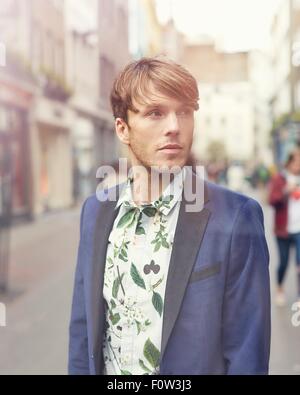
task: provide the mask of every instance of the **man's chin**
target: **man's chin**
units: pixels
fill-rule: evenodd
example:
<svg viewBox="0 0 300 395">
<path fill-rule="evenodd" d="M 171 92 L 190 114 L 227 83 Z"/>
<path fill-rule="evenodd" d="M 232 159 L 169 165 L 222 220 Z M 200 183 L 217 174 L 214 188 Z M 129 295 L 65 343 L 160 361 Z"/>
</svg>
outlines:
<svg viewBox="0 0 300 395">
<path fill-rule="evenodd" d="M 151 168 L 155 171 L 162 174 L 165 173 L 171 173 L 169 172 L 175 173 L 180 172 L 184 166 L 186 162 L 182 161 L 181 162 L 169 163 L 161 163 L 152 165 Z"/>
<path fill-rule="evenodd" d="M 143 162 L 141 159 L 139 162 L 138 167 L 140 166 L 146 169 L 149 174 L 152 171 L 157 172 L 162 174 L 165 173 L 176 173 L 181 171 L 183 167 L 187 164 L 187 159 L 183 158 L 173 158 L 175 159 L 165 160 L 159 160 L 151 163 L 150 161 L 148 162 Z M 133 167 L 135 167 L 134 164 Z"/>
</svg>

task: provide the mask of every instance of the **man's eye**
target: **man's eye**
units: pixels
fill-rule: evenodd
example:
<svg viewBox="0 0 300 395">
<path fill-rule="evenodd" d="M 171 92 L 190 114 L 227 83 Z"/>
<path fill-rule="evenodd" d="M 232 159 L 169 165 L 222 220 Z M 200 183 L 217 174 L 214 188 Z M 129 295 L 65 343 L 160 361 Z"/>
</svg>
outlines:
<svg viewBox="0 0 300 395">
<path fill-rule="evenodd" d="M 162 116 L 162 113 L 161 112 L 157 110 L 154 110 L 150 112 L 149 111 L 148 116 L 155 118 Z"/>
</svg>

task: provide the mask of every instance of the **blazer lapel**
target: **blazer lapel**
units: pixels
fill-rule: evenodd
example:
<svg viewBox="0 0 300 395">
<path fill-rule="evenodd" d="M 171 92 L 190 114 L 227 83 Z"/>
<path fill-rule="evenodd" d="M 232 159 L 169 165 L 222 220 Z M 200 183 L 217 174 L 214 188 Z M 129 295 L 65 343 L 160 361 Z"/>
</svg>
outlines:
<svg viewBox="0 0 300 395">
<path fill-rule="evenodd" d="M 200 212 L 187 212 L 186 207 L 187 203 L 191 205 L 191 202 L 187 202 L 183 194 L 176 230 L 174 238 L 173 248 L 171 256 L 165 295 L 165 300 L 161 349 L 161 359 L 162 359 L 169 339 L 179 313 L 181 306 L 191 273 L 193 269 L 198 251 L 210 216 L 210 211 L 204 207 Z M 193 174 L 193 182 L 201 182 L 204 187 L 204 204 L 209 200 L 207 186 L 205 182 Z"/>
<path fill-rule="evenodd" d="M 116 199 L 112 200 L 108 200 L 101 202 L 97 216 L 95 228 L 95 233 L 93 251 L 93 258 L 91 274 L 91 293 L 90 297 L 91 307 L 91 318 L 92 340 L 92 350 L 94 358 L 96 374 L 100 374 L 102 369 L 102 358 L 101 347 L 102 343 L 105 318 L 105 310 L 103 294 L 103 288 L 105 264 L 108 241 L 109 235 L 119 210 L 115 210 L 116 205 L 120 191 L 121 185 L 117 186 L 117 187 Z"/>
<path fill-rule="evenodd" d="M 183 194 L 174 240 L 173 248 L 170 263 L 166 288 L 161 351 L 161 358 L 162 358 L 179 312 L 185 292 L 205 230 L 209 218 L 210 212 L 207 208 L 203 208 L 200 212 L 187 212 L 186 205 L 192 203 L 186 201 Z M 103 284 L 106 254 L 109 235 L 118 212 L 115 208 L 123 184 L 117 186 L 116 200 L 108 200 L 101 202 L 96 221 L 93 255 L 93 260 L 91 274 L 91 288 L 90 292 L 91 310 L 92 350 L 94 356 L 96 375 L 101 373 L 103 363 L 101 349 L 104 328 L 105 316 L 105 310 L 103 294 Z M 204 203 L 208 202 L 208 195 L 206 183 L 204 186 Z M 199 178 L 193 175 L 193 181 L 199 182 Z"/>
</svg>

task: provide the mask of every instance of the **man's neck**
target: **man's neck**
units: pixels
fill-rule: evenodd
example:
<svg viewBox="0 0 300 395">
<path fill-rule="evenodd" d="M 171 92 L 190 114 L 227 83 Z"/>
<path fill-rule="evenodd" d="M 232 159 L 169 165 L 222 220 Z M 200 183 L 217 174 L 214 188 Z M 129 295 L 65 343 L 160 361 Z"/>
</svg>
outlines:
<svg viewBox="0 0 300 395">
<path fill-rule="evenodd" d="M 156 200 L 161 196 L 163 192 L 174 178 L 174 174 L 167 175 L 163 175 L 162 173 L 147 171 L 141 175 L 140 171 L 137 176 L 133 168 L 133 173 L 132 192 L 133 200 L 137 205 L 148 204 Z"/>
</svg>

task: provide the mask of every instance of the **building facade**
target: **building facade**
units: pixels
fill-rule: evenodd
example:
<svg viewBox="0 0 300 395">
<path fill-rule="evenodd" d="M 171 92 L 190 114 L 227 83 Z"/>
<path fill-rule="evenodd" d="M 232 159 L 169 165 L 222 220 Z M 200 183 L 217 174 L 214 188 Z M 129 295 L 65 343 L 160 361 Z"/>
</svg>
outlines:
<svg viewBox="0 0 300 395">
<path fill-rule="evenodd" d="M 282 0 L 279 5 L 272 24 L 271 34 L 272 38 L 272 54 L 273 90 L 271 100 L 273 116 L 274 120 L 279 119 L 282 115 L 298 111 L 300 107 L 300 16 L 300 4 L 299 0 Z"/>
<path fill-rule="evenodd" d="M 169 19 L 165 24 L 161 24 L 158 18 L 155 0 L 129 0 L 130 20 L 130 51 L 133 57 L 136 59 L 143 57 L 152 57 L 162 55 L 164 55 L 175 61 L 180 61 L 183 55 L 184 35 L 177 30 L 171 14 Z"/>
<path fill-rule="evenodd" d="M 65 81 L 65 24 L 64 1 L 15 0 L 6 3 L 13 5 L 7 9 L 15 11 L 2 30 L 8 51 L 8 63 L 4 70 L 12 76 L 19 75 L 19 79 L 23 84 L 28 74 L 31 78 L 34 91 L 31 100 L 27 100 L 26 117 L 22 115 L 23 123 L 26 127 L 22 129 L 28 134 L 24 138 L 24 145 L 26 149 L 26 161 L 27 165 L 22 168 L 22 180 L 27 178 L 28 212 L 33 217 L 48 210 L 65 208 L 70 206 L 72 202 L 72 155 L 70 135 L 71 114 L 67 104 L 70 93 Z M 18 99 L 15 95 L 11 100 L 17 103 Z M 19 179 L 15 174 L 13 179 Z"/>
<path fill-rule="evenodd" d="M 130 59 L 128 48 L 128 10 L 127 1 L 115 0 L 87 0 L 84 4 L 67 0 L 8 0 L 0 5 L 1 60 L 0 73 L 0 139 L 2 153 L 9 142 L 13 158 L 13 175 L 14 189 L 13 203 L 14 213 L 24 213 L 32 218 L 48 210 L 64 209 L 71 206 L 76 197 L 82 198 L 94 191 L 97 183 L 95 175 L 98 166 L 114 162 L 120 154 L 120 148 L 114 130 L 114 122 L 109 103 L 110 90 L 114 79 L 119 71 Z M 8 49 L 6 65 L 2 66 L 4 54 L 3 48 Z"/>
<path fill-rule="evenodd" d="M 129 46 L 129 9 L 127 0 L 99 0 L 99 8 L 98 12 L 99 24 L 98 34 L 99 40 L 99 73 L 100 77 L 99 86 L 100 91 L 99 98 L 99 105 L 102 115 L 102 119 L 98 126 L 98 133 L 96 137 L 96 151 L 98 154 L 98 162 L 99 166 L 113 163 L 121 156 L 126 156 L 126 149 L 119 142 L 115 132 L 114 123 L 110 106 L 110 92 L 115 78 L 122 68 L 130 61 Z"/>
<path fill-rule="evenodd" d="M 259 53 L 245 52 L 227 53 L 217 49 L 213 40 L 206 38 L 202 42 L 185 45 L 182 62 L 192 73 L 198 81 L 200 94 L 200 109 L 196 117 L 195 142 L 193 147 L 195 156 L 200 159 L 207 159 L 208 147 L 216 141 L 223 143 L 224 149 L 229 160 L 237 160 L 245 163 L 255 158 L 259 161 L 266 161 L 269 165 L 270 159 L 269 135 L 270 131 L 270 109 L 268 103 L 270 84 L 269 77 L 270 73 L 268 57 Z"/>
<path fill-rule="evenodd" d="M 32 159 L 34 164 L 33 191 L 33 214 L 39 214 L 44 211 L 69 207 L 72 203 L 72 156 L 71 129 L 72 115 L 67 102 L 72 93 L 66 83 L 65 40 L 65 16 L 64 1 L 55 1 L 47 0 L 42 2 L 38 0 L 30 0 L 30 16 L 29 20 L 30 34 L 30 56 L 32 68 L 39 81 L 39 88 L 35 101 L 32 113 L 31 134 Z"/>
<path fill-rule="evenodd" d="M 0 218 L 8 209 L 8 205 L 4 203 L 9 200 L 9 212 L 14 216 L 30 216 L 32 204 L 31 188 L 32 184 L 32 164 L 30 160 L 30 122 L 31 106 L 33 102 L 36 88 L 34 78 L 23 55 L 28 50 L 20 36 L 29 37 L 24 20 L 20 15 L 26 16 L 28 12 L 25 7 L 25 2 L 8 2 L 0 4 L 0 35 L 2 54 L 0 69 L 0 182 Z"/>
</svg>

